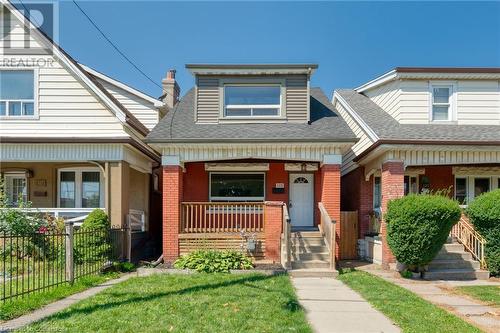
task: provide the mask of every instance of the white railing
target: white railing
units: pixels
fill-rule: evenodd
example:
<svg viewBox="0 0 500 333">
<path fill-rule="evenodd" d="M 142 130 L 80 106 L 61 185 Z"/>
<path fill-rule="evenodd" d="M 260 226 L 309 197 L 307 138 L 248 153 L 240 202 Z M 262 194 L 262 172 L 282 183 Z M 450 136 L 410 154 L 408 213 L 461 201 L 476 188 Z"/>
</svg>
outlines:
<svg viewBox="0 0 500 333">
<path fill-rule="evenodd" d="M 73 222 L 77 226 L 81 225 L 90 212 L 96 209 L 100 209 L 104 210 L 104 208 L 35 208 L 32 207 L 28 208 L 12 208 L 17 209 L 30 213 L 35 213 L 46 214 L 52 216 L 57 219 L 57 218 L 61 218 L 66 221 Z"/>
<path fill-rule="evenodd" d="M 318 207 L 320 211 L 321 218 L 320 225 L 320 229 L 324 237 L 329 249 L 330 269 L 335 269 L 335 257 L 336 239 L 335 241 L 336 233 L 335 227 L 336 221 L 332 220 L 322 202 L 318 202 Z"/>
<path fill-rule="evenodd" d="M 459 243 L 463 244 L 467 252 L 470 252 L 474 259 L 479 261 L 482 268 L 486 268 L 486 264 L 484 252 L 484 247 L 486 242 L 484 238 L 479 234 L 469 222 L 468 218 L 462 214 L 460 220 L 453 226 L 449 236 L 456 238 Z"/>
<path fill-rule="evenodd" d="M 291 269 L 291 221 L 286 204 L 284 204 L 283 207 L 283 227 L 282 225 L 283 231 L 284 253 L 285 257 L 283 263 L 286 269 Z"/>
<path fill-rule="evenodd" d="M 128 214 L 129 224 L 132 232 L 133 231 L 146 231 L 146 219 L 145 212 L 140 210 L 130 209 Z"/>
</svg>

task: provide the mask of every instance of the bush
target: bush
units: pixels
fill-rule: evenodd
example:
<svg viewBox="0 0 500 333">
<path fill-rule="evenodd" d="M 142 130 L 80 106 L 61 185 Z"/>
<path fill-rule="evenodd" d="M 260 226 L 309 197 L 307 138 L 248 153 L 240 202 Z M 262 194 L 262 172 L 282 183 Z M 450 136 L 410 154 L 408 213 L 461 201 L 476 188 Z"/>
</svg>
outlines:
<svg viewBox="0 0 500 333">
<path fill-rule="evenodd" d="M 111 225 L 109 219 L 107 215 L 103 210 L 99 209 L 95 209 L 86 217 L 82 225 L 82 230 L 88 230 L 105 229 L 109 229 Z"/>
<path fill-rule="evenodd" d="M 500 275 L 500 189 L 486 193 L 485 193 L 474 199 L 469 205 L 466 212 L 475 228 L 486 240 L 485 250 L 485 254 L 487 266 L 491 274 L 496 276 Z"/>
<path fill-rule="evenodd" d="M 106 213 L 100 209 L 94 209 L 87 217 L 84 221 L 81 228 L 75 232 L 74 249 L 74 260 L 76 264 L 91 263 L 101 262 L 107 260 L 111 252 L 111 247 L 109 235 L 110 222 Z"/>
<path fill-rule="evenodd" d="M 248 257 L 241 253 L 236 251 L 228 251 L 198 250 L 182 256 L 175 261 L 174 266 L 175 268 L 184 269 L 193 269 L 199 272 L 205 272 L 209 273 L 220 272 L 228 272 L 233 269 L 251 269 L 253 266 L 251 261 Z"/>
<path fill-rule="evenodd" d="M 428 264 L 436 255 L 445 243 L 453 225 L 458 221 L 461 215 L 461 211 L 457 202 L 440 195 L 421 195 L 413 194 L 389 202 L 388 207 L 388 211 L 385 217 L 387 222 L 387 241 L 390 248 L 398 261 L 409 266 L 411 269 Z"/>
</svg>

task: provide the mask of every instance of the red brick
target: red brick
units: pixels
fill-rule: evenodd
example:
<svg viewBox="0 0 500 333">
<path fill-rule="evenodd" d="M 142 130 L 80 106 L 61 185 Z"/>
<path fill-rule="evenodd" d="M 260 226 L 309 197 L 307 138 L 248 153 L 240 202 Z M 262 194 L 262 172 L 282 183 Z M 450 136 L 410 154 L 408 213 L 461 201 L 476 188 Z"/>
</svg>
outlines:
<svg viewBox="0 0 500 333">
<path fill-rule="evenodd" d="M 282 229 L 283 217 L 283 202 L 267 201 L 266 200 L 264 210 L 264 219 L 265 227 L 264 225 L 265 248 L 265 256 L 267 260 L 271 260 L 274 262 L 280 262 L 280 255 L 281 251 L 280 246 Z"/>
<path fill-rule="evenodd" d="M 321 167 L 321 201 L 331 218 L 336 221 L 336 256 L 338 260 L 340 257 L 340 219 L 340 189 L 341 185 L 340 180 L 340 165 L 332 164 L 326 164 Z"/>
<path fill-rule="evenodd" d="M 183 193 L 183 172 L 181 166 L 164 166 L 163 169 L 163 253 L 164 261 L 170 262 L 176 259 L 179 255 L 179 231 L 181 208 L 181 204 Z"/>
</svg>

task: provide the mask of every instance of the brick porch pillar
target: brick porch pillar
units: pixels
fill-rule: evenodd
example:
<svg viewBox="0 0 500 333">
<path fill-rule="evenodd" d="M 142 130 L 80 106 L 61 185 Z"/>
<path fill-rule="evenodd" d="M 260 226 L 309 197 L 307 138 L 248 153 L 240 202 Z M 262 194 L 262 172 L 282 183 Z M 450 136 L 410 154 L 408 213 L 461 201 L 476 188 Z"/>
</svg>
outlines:
<svg viewBox="0 0 500 333">
<path fill-rule="evenodd" d="M 336 221 L 336 247 L 335 251 L 337 260 L 340 260 L 340 241 L 341 243 L 340 234 L 340 202 L 341 194 L 340 190 L 341 186 L 341 179 L 340 172 L 342 159 L 342 155 L 325 155 L 321 169 L 321 200 L 331 219 Z"/>
<path fill-rule="evenodd" d="M 401 161 L 388 161 L 382 164 L 381 190 L 382 196 L 381 208 L 383 217 L 387 211 L 387 205 L 390 200 L 400 198 L 404 196 L 404 163 Z M 395 259 L 387 243 L 387 231 L 385 219 L 382 218 L 381 228 L 382 244 L 382 266 L 386 269 L 388 269 L 390 264 L 395 263 Z"/>
<path fill-rule="evenodd" d="M 162 161 L 163 167 L 163 238 L 162 242 L 163 248 L 163 256 L 164 262 L 173 262 L 179 255 L 179 229 L 181 214 L 181 203 L 183 196 L 183 171 L 180 165 L 178 157 L 164 156 Z"/>
<path fill-rule="evenodd" d="M 361 167 L 361 172 L 359 180 L 360 196 L 359 209 L 358 213 L 359 229 L 359 238 L 364 238 L 366 233 L 369 231 L 370 218 L 370 214 L 373 210 L 373 175 L 366 181 L 364 167 Z"/>
<path fill-rule="evenodd" d="M 266 201 L 264 209 L 264 222 L 265 250 L 265 256 L 267 260 L 271 260 L 276 263 L 279 263 L 281 259 L 281 245 L 280 247 L 283 218 L 283 202 L 271 201 Z"/>
</svg>

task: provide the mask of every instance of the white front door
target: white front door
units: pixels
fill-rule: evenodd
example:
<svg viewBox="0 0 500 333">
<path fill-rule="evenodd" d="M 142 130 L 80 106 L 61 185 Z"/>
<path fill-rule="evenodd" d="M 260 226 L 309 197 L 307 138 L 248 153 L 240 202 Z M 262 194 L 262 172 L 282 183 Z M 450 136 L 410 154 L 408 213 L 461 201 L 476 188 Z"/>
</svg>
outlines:
<svg viewBox="0 0 500 333">
<path fill-rule="evenodd" d="M 292 227 L 310 227 L 314 225 L 313 213 L 314 201 L 314 174 L 290 174 L 290 188 L 289 209 Z"/>
</svg>

